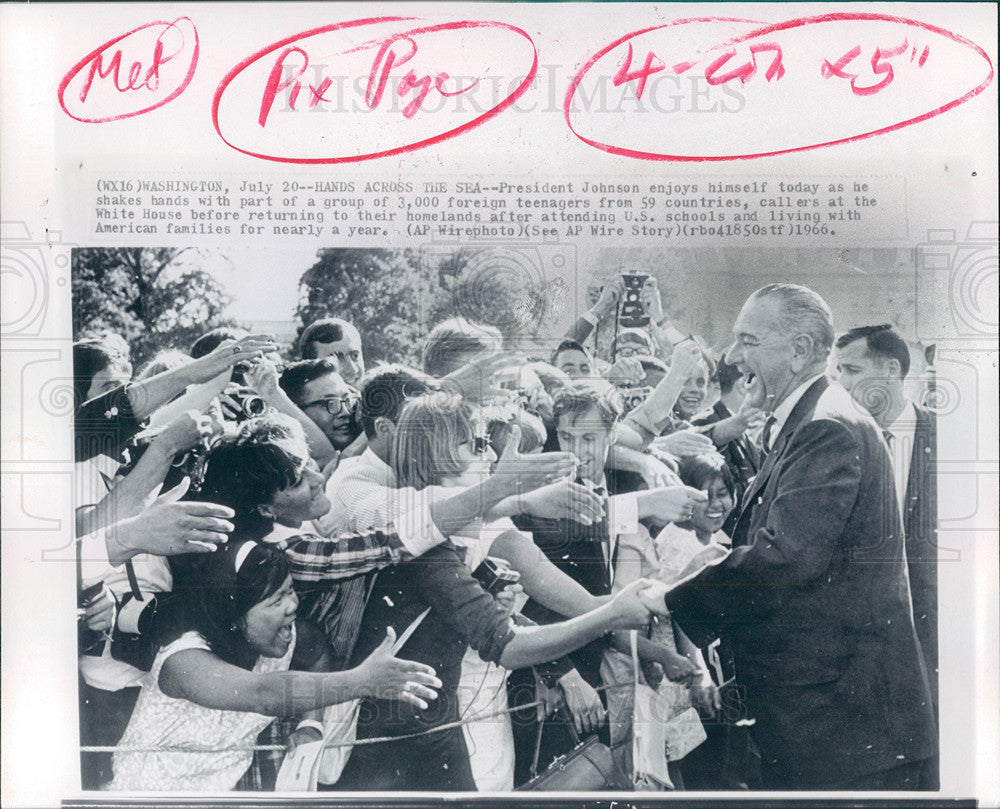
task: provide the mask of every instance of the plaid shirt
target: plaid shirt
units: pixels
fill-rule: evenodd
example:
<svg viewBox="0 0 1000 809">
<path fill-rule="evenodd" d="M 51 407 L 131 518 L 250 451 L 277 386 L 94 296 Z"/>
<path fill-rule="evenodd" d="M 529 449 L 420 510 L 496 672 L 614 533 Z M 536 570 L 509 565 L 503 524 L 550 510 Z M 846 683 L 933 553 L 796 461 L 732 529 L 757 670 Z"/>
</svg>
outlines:
<svg viewBox="0 0 1000 809">
<path fill-rule="evenodd" d="M 283 549 L 290 561 L 291 573 L 300 599 L 299 616 L 318 625 L 332 645 L 334 671 L 346 668 L 356 642 L 369 591 L 378 570 L 413 559 L 417 550 L 444 539 L 429 520 L 429 514 L 423 514 L 423 519 L 411 520 L 397 531 L 371 531 L 361 534 L 348 534 L 333 538 L 325 538 L 312 533 L 277 525 L 263 541 L 274 543 Z M 406 535 L 406 545 L 400 532 Z"/>
<path fill-rule="evenodd" d="M 313 533 L 276 525 L 274 530 L 262 540 L 276 545 L 284 551 L 290 563 L 291 575 L 296 583 L 321 583 L 341 581 L 414 558 L 413 554 L 402 544 L 398 534 L 392 531 L 373 531 L 363 534 L 347 534 L 332 538 L 325 538 Z"/>
</svg>

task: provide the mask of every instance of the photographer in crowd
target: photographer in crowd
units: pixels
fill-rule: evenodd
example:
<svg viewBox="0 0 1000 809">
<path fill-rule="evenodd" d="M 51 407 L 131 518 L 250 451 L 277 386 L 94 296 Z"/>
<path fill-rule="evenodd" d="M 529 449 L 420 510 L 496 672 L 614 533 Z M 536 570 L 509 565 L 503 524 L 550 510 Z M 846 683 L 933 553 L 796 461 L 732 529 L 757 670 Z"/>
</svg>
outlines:
<svg viewBox="0 0 1000 809">
<path fill-rule="evenodd" d="M 815 382 L 828 344 L 824 307 L 802 288 L 768 287 L 748 302 L 725 363 L 666 317 L 655 277 L 618 272 L 606 281 L 593 306 L 550 351 L 511 352 L 497 327 L 453 316 L 430 328 L 420 349 L 421 372 L 396 362 L 366 366 L 361 334 L 349 321 L 329 317 L 304 326 L 298 362 L 284 363 L 292 348 L 227 326 L 199 337 L 186 362 L 169 357 L 134 381 L 127 344 L 106 334 L 75 345 L 77 513 L 82 743 L 118 747 L 116 754 L 83 753 L 86 788 L 219 790 L 274 785 L 265 765 L 281 749 L 316 743 L 333 730 L 331 704 L 359 699 L 358 744 L 331 789 L 508 790 L 574 747 L 573 735 L 596 734 L 620 769 L 631 770 L 635 681 L 649 685 L 677 710 L 714 721 L 733 668 L 762 727 L 740 737 L 744 757 L 738 768 L 708 752 L 691 758 L 691 783 L 699 788 L 754 786 L 753 773 L 771 788 L 837 783 L 909 788 L 912 772 L 882 766 L 895 748 L 922 760 L 934 754 L 929 728 L 921 726 L 909 746 L 878 736 L 879 765 L 835 779 L 829 767 L 773 750 L 783 716 L 797 717 L 802 727 L 781 736 L 816 751 L 816 727 L 779 699 L 758 658 L 771 653 L 781 630 L 803 645 L 777 588 L 810 585 L 826 570 L 848 591 L 863 577 L 845 563 L 835 537 L 815 528 L 831 551 L 820 561 L 793 539 L 798 526 L 816 527 L 820 515 L 808 497 L 775 525 L 790 495 L 773 487 L 796 477 L 784 464 L 837 457 L 841 446 L 810 448 L 808 420 L 782 402 L 808 401 L 790 383 Z M 845 420 L 865 451 L 865 502 L 897 491 L 868 427 L 837 412 L 829 421 Z M 896 620 L 911 597 L 899 571 L 874 560 L 895 594 L 872 596 Z M 789 592 L 823 633 L 834 623 L 822 598 Z M 677 750 L 658 788 L 685 787 Z M 687 752 L 704 736 L 676 730 L 666 735 Z M 777 311 L 790 301 L 811 312 L 801 325 Z M 778 362 L 760 346 L 779 340 L 790 343 Z M 413 627 L 397 658 L 385 641 Z M 629 656 L 629 629 L 636 629 L 637 673 Z M 900 684 L 902 698 L 916 695 L 915 677 Z M 753 765 L 753 742 L 772 758 Z M 853 331 L 840 348 L 849 366 Z M 896 499 L 877 512 L 886 526 Z M 538 726 L 561 702 L 566 711 Z M 708 564 L 710 571 L 672 591 Z M 294 730 L 271 717 L 300 721 Z M 897 633 L 886 648 L 904 649 Z"/>
</svg>

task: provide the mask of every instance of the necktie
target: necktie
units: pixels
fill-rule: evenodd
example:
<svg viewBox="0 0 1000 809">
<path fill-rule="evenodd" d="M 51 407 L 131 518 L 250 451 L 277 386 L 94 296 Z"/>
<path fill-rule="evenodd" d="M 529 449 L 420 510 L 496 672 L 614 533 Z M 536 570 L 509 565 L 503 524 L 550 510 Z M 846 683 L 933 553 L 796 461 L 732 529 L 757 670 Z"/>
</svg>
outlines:
<svg viewBox="0 0 1000 809">
<path fill-rule="evenodd" d="M 762 448 L 765 454 L 769 453 L 771 449 L 771 434 L 773 427 L 776 422 L 776 418 L 773 414 L 768 417 L 762 432 L 761 441 Z"/>
</svg>

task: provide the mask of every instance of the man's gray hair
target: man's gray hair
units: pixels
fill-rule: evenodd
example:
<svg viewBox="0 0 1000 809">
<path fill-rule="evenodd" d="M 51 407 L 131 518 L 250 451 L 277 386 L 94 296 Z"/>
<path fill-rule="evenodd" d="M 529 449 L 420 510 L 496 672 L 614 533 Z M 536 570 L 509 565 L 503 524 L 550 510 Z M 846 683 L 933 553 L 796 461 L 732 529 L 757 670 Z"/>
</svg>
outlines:
<svg viewBox="0 0 1000 809">
<path fill-rule="evenodd" d="M 806 333 L 813 339 L 817 356 L 828 356 L 832 348 L 834 339 L 832 312 L 822 297 L 812 290 L 804 286 L 789 284 L 770 284 L 754 292 L 754 298 L 776 298 L 779 304 L 778 315 L 780 328 L 787 334 Z"/>
</svg>

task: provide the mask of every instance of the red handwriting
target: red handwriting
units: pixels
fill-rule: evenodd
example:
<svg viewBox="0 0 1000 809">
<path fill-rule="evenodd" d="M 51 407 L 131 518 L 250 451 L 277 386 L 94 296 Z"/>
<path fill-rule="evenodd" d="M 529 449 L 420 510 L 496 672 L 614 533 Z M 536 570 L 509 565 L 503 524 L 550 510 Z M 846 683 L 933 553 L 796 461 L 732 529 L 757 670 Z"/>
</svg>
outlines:
<svg viewBox="0 0 1000 809">
<path fill-rule="evenodd" d="M 221 80 L 213 100 L 212 115 L 216 131 L 229 147 L 257 158 L 281 162 L 319 164 L 367 160 L 422 148 L 470 130 L 506 110 L 530 87 L 537 72 L 537 53 L 530 37 L 523 30 L 500 22 L 464 21 L 415 26 L 412 18 L 385 17 L 351 21 L 312 29 L 279 41 L 243 60 Z M 491 96 L 488 106 L 471 97 L 484 75 L 508 75 L 502 68 L 522 77 L 508 86 L 508 94 L 499 100 Z M 304 115 L 290 117 L 278 114 L 349 109 L 352 115 L 328 116 Z M 460 37 L 464 49 L 456 70 L 446 60 Z M 251 124 L 241 98 L 260 98 Z M 442 110 L 442 102 L 468 95 L 470 100 Z M 395 124 L 412 121 L 412 126 L 397 132 Z M 319 64 L 317 54 L 322 52 L 325 63 Z M 448 122 L 442 131 L 437 119 Z M 397 108 L 395 98 L 406 102 Z"/>
<path fill-rule="evenodd" d="M 265 126 L 271 110 L 280 93 L 288 91 L 288 107 L 296 111 L 301 90 L 305 87 L 309 95 L 308 110 L 321 103 L 335 100 L 327 95 L 333 85 L 331 77 L 324 77 L 317 86 L 300 81 L 310 65 L 310 59 L 306 51 L 298 47 L 289 47 L 280 53 L 273 66 L 264 89 L 258 122 L 261 127 Z M 410 36 L 400 35 L 389 38 L 382 43 L 376 55 L 369 74 L 364 102 L 371 109 L 376 109 L 381 103 L 393 69 L 410 61 L 418 52 L 418 45 Z M 444 97 L 453 97 L 472 90 L 478 83 L 478 79 L 466 86 L 453 91 L 444 90 L 444 84 L 451 78 L 447 72 L 439 72 L 433 78 L 429 75 L 419 76 L 411 69 L 401 79 L 398 86 L 398 96 L 403 97 L 412 92 L 416 93 L 402 111 L 405 118 L 412 118 L 420 109 L 432 88 Z M 290 56 L 298 57 L 298 66 L 291 66 L 288 62 Z"/>
<path fill-rule="evenodd" d="M 140 115 L 162 106 L 180 95 L 191 81 L 197 64 L 199 45 L 197 32 L 193 23 L 187 16 L 171 21 L 156 21 L 140 26 L 101 45 L 74 65 L 61 81 L 58 91 L 59 102 L 65 112 L 77 120 L 90 123 L 111 121 Z"/>
<path fill-rule="evenodd" d="M 880 14 L 843 12 L 765 24 L 743 19 L 721 18 L 684 19 L 626 34 L 594 54 L 574 76 L 564 98 L 564 118 L 571 131 L 586 144 L 613 154 L 647 160 L 701 161 L 758 158 L 844 143 L 895 131 L 941 114 L 981 93 L 994 79 L 993 65 L 983 48 L 963 37 L 927 23 Z M 717 111 L 721 103 L 699 100 L 710 97 L 711 88 L 724 88 L 738 111 L 751 111 L 744 121 L 717 119 L 718 127 L 703 116 L 687 119 L 677 105 L 681 76 L 692 83 L 691 112 Z M 670 112 L 669 120 L 649 113 L 628 118 L 592 115 L 593 99 L 602 97 L 601 82 L 606 79 L 644 104 L 635 108 L 645 112 Z M 850 99 L 888 98 L 884 106 L 849 106 Z M 679 148 L 651 151 L 648 144 L 681 141 Z M 692 38 L 705 43 L 704 47 L 691 46 Z M 933 82 L 923 77 L 934 69 Z M 707 90 L 697 90 L 697 82 L 703 82 Z M 842 83 L 848 94 L 836 89 Z M 758 147 L 748 152 L 748 142 Z"/>
<path fill-rule="evenodd" d="M 410 61 L 417 54 L 418 46 L 411 37 L 403 35 L 391 38 L 382 44 L 375 58 L 369 77 L 365 97 L 365 101 L 369 108 L 374 109 L 381 103 L 392 68 Z M 402 98 L 411 90 L 417 90 L 417 94 L 403 110 L 404 117 L 412 118 L 420 108 L 432 87 L 444 97 L 453 97 L 471 91 L 478 83 L 478 78 L 466 86 L 453 91 L 446 91 L 442 86 L 451 78 L 447 72 L 440 72 L 432 80 L 430 74 L 418 78 L 416 73 L 410 69 L 404 76 L 397 91 Z M 401 44 L 403 48 L 401 52 L 396 50 L 396 44 Z"/>
<path fill-rule="evenodd" d="M 767 82 L 779 79 L 786 73 L 783 66 L 781 48 L 774 42 L 753 43 L 749 47 L 750 59 L 740 66 L 720 75 L 720 69 L 736 55 L 737 50 L 729 50 L 711 61 L 704 69 L 705 80 L 711 85 L 719 85 L 738 78 L 744 84 L 757 73 L 756 54 L 763 52 L 773 52 L 774 56 L 765 74 Z M 642 99 L 649 76 L 667 69 L 665 63 L 652 51 L 648 51 L 643 66 L 633 70 L 631 66 L 633 55 L 632 43 L 629 43 L 627 53 L 621 67 L 612 77 L 613 85 L 618 87 L 631 81 L 636 81 L 636 99 Z M 683 75 L 697 65 L 697 61 L 683 61 L 672 65 L 673 75 Z"/>
<path fill-rule="evenodd" d="M 849 80 L 852 91 L 855 95 L 862 96 L 874 95 L 890 84 L 894 78 L 894 72 L 891 64 L 882 62 L 904 53 L 911 46 L 905 37 L 901 45 L 886 50 L 876 47 L 870 61 L 873 74 L 884 76 L 881 80 L 874 84 L 864 85 L 858 83 L 859 74 L 846 72 L 846 67 L 860 55 L 862 50 L 860 45 L 854 46 L 832 64 L 828 60 L 824 61 L 821 67 L 822 76 L 827 79 L 835 77 Z M 916 60 L 917 46 L 912 49 L 910 62 L 916 61 L 918 67 L 924 67 L 930 52 L 929 46 L 925 46 L 922 51 L 920 57 Z"/>
<path fill-rule="evenodd" d="M 705 69 L 704 74 L 707 81 L 711 86 L 719 85 L 737 78 L 745 85 L 757 72 L 756 57 L 758 53 L 771 51 L 774 55 L 765 75 L 766 81 L 778 80 L 784 76 L 785 70 L 782 64 L 782 50 L 775 42 L 759 42 L 749 46 L 750 56 L 749 60 L 740 66 L 720 75 L 719 70 L 736 55 L 736 50 L 729 50 L 711 62 Z"/>
</svg>

